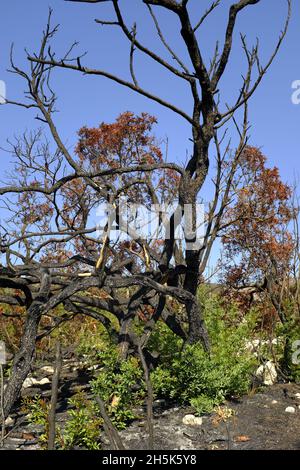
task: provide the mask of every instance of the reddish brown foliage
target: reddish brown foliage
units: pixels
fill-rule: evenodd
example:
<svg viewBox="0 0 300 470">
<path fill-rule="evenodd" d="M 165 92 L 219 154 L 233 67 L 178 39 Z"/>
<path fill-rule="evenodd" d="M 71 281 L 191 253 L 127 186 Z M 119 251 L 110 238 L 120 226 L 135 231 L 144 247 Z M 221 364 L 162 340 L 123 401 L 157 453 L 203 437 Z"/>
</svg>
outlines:
<svg viewBox="0 0 300 470">
<path fill-rule="evenodd" d="M 292 217 L 292 211 L 290 205 L 291 188 L 283 183 L 280 177 L 278 168 L 267 168 L 266 163 L 266 157 L 256 148 L 247 146 L 241 158 L 239 172 L 237 179 L 240 185 L 235 194 L 233 204 L 228 208 L 225 219 L 225 224 L 230 224 L 224 231 L 222 240 L 225 252 L 223 270 L 226 284 L 232 287 L 237 287 L 263 281 L 271 262 L 275 261 L 278 269 L 282 272 L 287 268 L 293 247 L 293 242 L 291 234 L 288 229 L 288 225 Z"/>
</svg>

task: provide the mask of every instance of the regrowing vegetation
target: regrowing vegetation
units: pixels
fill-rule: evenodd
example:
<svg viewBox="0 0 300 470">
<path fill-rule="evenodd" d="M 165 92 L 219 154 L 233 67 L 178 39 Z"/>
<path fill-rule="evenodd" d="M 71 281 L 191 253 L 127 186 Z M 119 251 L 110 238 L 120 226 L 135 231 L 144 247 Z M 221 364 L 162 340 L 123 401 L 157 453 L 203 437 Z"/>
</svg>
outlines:
<svg viewBox="0 0 300 470">
<path fill-rule="evenodd" d="M 7 216 L 1 227 L 0 309 L 1 337 L 13 357 L 7 368 L 7 385 L 4 392 L 3 417 L 7 418 L 20 396 L 22 385 L 30 371 L 34 360 L 48 355 L 53 359 L 56 341 L 99 368 L 91 382 L 92 399 L 80 392 L 71 399 L 71 408 L 65 430 L 57 430 L 56 447 L 69 448 L 79 444 L 89 448 L 99 448 L 99 433 L 102 426 L 119 448 L 114 428 L 123 429 L 135 416 L 134 407 L 146 401 L 151 445 L 152 400 L 162 397 L 174 403 L 191 405 L 197 414 L 210 412 L 227 398 L 240 396 L 249 392 L 260 358 L 253 355 L 247 346 L 254 339 L 277 339 L 275 347 L 267 348 L 261 355 L 274 361 L 281 380 L 298 380 L 299 368 L 292 362 L 294 341 L 300 338 L 299 315 L 299 287 L 298 205 L 295 189 L 282 182 L 278 169 L 268 166 L 267 156 L 250 141 L 248 106 L 277 54 L 286 34 L 291 13 L 291 3 L 287 2 L 287 17 L 269 58 L 260 59 L 260 43 L 248 44 L 246 36 L 235 34 L 239 16 L 259 7 L 263 0 L 240 0 L 230 6 L 223 42 L 218 44 L 210 61 L 204 60 L 206 44 L 198 40 L 202 25 L 213 17 L 221 2 L 217 0 L 197 18 L 190 15 L 190 0 L 141 0 L 169 57 L 157 53 L 140 42 L 139 24 L 125 22 L 122 2 L 115 0 L 72 0 L 81 3 L 100 3 L 110 3 L 113 20 L 95 19 L 101 26 L 120 29 L 129 46 L 130 80 L 97 68 L 72 45 L 65 44 L 66 54 L 61 56 L 54 50 L 53 41 L 58 31 L 51 11 L 38 49 L 27 53 L 27 68 L 20 68 L 11 52 L 11 71 L 21 78 L 26 94 L 23 102 L 9 101 L 5 104 L 33 109 L 41 125 L 40 129 L 27 132 L 9 143 L 13 164 L 11 173 L 1 185 L 0 194 Z M 74 74 L 89 75 L 107 78 L 118 86 L 145 97 L 145 112 L 138 114 L 122 110 L 114 123 L 95 123 L 95 128 L 83 127 L 78 131 L 78 142 L 73 152 L 68 149 L 56 124 L 55 113 L 60 103 L 51 82 L 53 74 Z M 184 165 L 165 155 L 165 146 L 155 135 L 156 118 L 146 112 L 148 99 L 176 114 L 178 121 L 189 123 L 192 149 Z M 192 106 L 186 110 L 145 88 L 138 80 L 134 57 L 143 55 L 183 82 L 190 92 Z M 126 234 L 110 232 L 110 223 L 117 223 L 120 228 L 125 223 L 122 200 L 150 209 L 153 205 L 172 204 L 173 211 L 168 220 L 161 216 L 160 223 L 170 235 L 164 239 L 145 237 L 130 226 Z M 222 81 L 229 67 L 234 40 L 241 41 L 241 82 L 232 103 L 223 102 Z M 176 17 L 179 28 L 175 31 L 185 51 L 185 58 L 179 57 L 168 42 L 158 18 L 161 9 Z M 205 206 L 203 239 L 197 243 L 197 204 L 202 201 L 202 188 L 208 177 L 213 197 Z M 38 398 L 28 404 L 34 421 L 45 425 L 49 405 Z M 100 233 L 95 222 L 97 209 L 107 204 L 112 208 L 115 219 L 109 218 Z M 222 244 L 222 254 L 213 277 L 207 275 L 207 264 L 217 241 Z M 174 236 L 184 217 L 183 207 L 191 207 L 191 224 L 182 241 Z"/>
</svg>

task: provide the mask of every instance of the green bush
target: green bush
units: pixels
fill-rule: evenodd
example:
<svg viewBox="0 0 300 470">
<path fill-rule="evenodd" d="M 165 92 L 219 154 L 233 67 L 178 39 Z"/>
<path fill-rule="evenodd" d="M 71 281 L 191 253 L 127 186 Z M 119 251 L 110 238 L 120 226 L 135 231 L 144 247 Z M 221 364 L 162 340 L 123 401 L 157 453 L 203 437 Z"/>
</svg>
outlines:
<svg viewBox="0 0 300 470">
<path fill-rule="evenodd" d="M 123 429 L 129 421 L 135 418 L 132 408 L 142 401 L 145 395 L 143 380 L 143 372 L 138 361 L 135 357 L 131 357 L 127 360 L 119 364 L 118 357 L 118 353 L 116 348 L 112 346 L 99 354 L 99 358 L 102 368 L 97 377 L 91 383 L 93 394 L 101 398 L 105 402 L 109 416 L 118 429 Z"/>
<path fill-rule="evenodd" d="M 41 448 L 45 450 L 47 447 L 49 432 L 48 414 L 50 404 L 39 395 L 32 397 L 24 397 L 22 400 L 22 412 L 27 414 L 28 423 L 32 423 L 40 427 L 39 441 Z"/>
<path fill-rule="evenodd" d="M 99 438 L 100 440 L 100 432 L 102 424 L 102 420 L 98 415 L 94 403 L 86 399 L 84 392 L 79 392 L 68 401 L 70 406 L 72 407 L 68 412 L 68 418 L 64 429 L 63 438 L 63 449 L 71 449 L 75 446 L 81 446 L 89 450 L 96 450 L 100 449 Z"/>
<path fill-rule="evenodd" d="M 197 396 L 197 398 L 192 398 L 190 401 L 191 406 L 194 408 L 196 414 L 200 415 L 204 413 L 210 413 L 215 409 L 213 408 L 221 402 L 219 401 L 223 401 L 223 397 L 215 398 L 202 394 L 202 395 Z"/>
<path fill-rule="evenodd" d="M 56 426 L 56 437 L 55 442 L 56 448 L 65 450 L 74 448 L 74 446 L 80 446 L 90 450 L 97 450 L 101 448 L 99 442 L 102 423 L 102 419 L 99 418 L 98 411 L 92 401 L 88 400 L 83 392 L 79 392 L 67 401 L 70 407 L 67 413 L 67 419 L 63 431 L 60 426 Z M 28 414 L 28 421 L 39 426 L 41 430 L 39 437 L 39 442 L 42 449 L 47 449 L 49 430 L 48 416 L 50 404 L 37 394 L 35 397 L 25 397 L 22 402 L 22 411 Z"/>
<path fill-rule="evenodd" d="M 200 344 L 185 346 L 181 352 L 178 348 L 173 351 L 172 358 L 162 352 L 160 366 L 151 373 L 153 385 L 156 395 L 177 400 L 184 404 L 190 403 L 198 414 L 212 411 L 214 406 L 224 401 L 227 396 L 239 396 L 248 392 L 251 384 L 252 376 L 257 361 L 250 353 L 245 350 L 245 341 L 252 336 L 255 325 L 255 315 L 251 314 L 246 320 L 241 321 L 238 316 L 237 308 L 232 308 L 230 312 L 224 312 L 217 297 L 206 293 L 199 298 L 202 302 L 205 318 L 211 341 L 211 354 L 209 355 L 205 352 Z M 166 345 L 162 350 L 169 351 Z M 159 325 L 158 329 L 163 328 Z"/>
</svg>

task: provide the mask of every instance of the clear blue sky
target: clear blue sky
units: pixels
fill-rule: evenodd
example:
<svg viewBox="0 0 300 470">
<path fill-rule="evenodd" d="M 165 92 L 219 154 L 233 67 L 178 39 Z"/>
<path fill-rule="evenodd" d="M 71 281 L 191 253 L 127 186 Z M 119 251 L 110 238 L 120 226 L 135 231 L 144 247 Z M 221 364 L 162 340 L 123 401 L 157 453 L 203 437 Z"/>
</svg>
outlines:
<svg viewBox="0 0 300 470">
<path fill-rule="evenodd" d="M 49 5 L 54 8 L 54 22 L 60 24 L 60 31 L 56 39 L 57 50 L 62 51 L 75 39 L 80 41 L 79 51 L 89 51 L 85 63 L 115 72 L 119 72 L 121 76 L 128 77 L 128 45 L 115 27 L 102 27 L 94 23 L 93 18 L 113 19 L 112 9 L 109 3 L 92 5 L 71 3 L 60 0 L 11 0 L 1 5 L 1 47 L 0 80 L 5 80 L 9 99 L 18 99 L 22 94 L 24 83 L 19 78 L 7 73 L 10 44 L 15 43 L 15 60 L 21 67 L 25 65 L 25 46 L 31 51 L 37 49 L 41 32 L 44 26 Z M 291 104 L 291 83 L 300 78 L 300 2 L 294 0 L 293 17 L 289 33 L 280 53 L 256 95 L 252 100 L 250 108 L 252 143 L 263 147 L 271 162 L 279 167 L 284 178 L 291 179 L 299 167 L 298 135 L 300 130 L 300 107 Z M 68 71 L 58 70 L 54 77 L 54 85 L 59 97 L 58 105 L 60 112 L 56 118 L 64 138 L 71 144 L 76 141 L 76 131 L 82 124 L 95 125 L 101 121 L 111 121 L 121 112 L 127 110 L 138 112 L 144 110 L 156 115 L 159 120 L 157 136 L 168 136 L 170 141 L 170 159 L 183 159 L 189 144 L 190 130 L 184 121 L 158 105 L 103 78 L 84 77 Z M 249 38 L 249 42 L 257 36 L 261 38 L 262 58 L 270 51 L 282 26 L 286 7 L 285 0 L 261 0 L 261 4 L 247 8 L 241 15 L 237 25 L 236 43 L 230 69 L 222 83 L 226 98 L 235 93 L 245 61 L 241 57 L 238 33 L 243 30 Z M 182 84 L 146 60 L 142 60 L 137 56 L 137 74 L 140 82 L 147 88 L 168 98 L 185 109 L 190 110 L 189 93 Z M 32 112 L 3 105 L 0 109 L 0 146 L 4 145 L 6 138 L 37 125 Z M 131 25 L 137 20 L 139 38 L 157 51 L 161 50 L 151 22 L 146 15 L 141 0 L 121 0 L 120 5 L 124 7 Z M 215 39 L 223 35 L 228 8 L 233 0 L 222 0 L 221 5 L 208 22 L 201 36 L 202 46 L 206 57 L 211 52 Z M 178 52 L 182 52 L 178 25 L 170 14 L 164 12 L 158 16 L 167 32 L 167 37 Z M 210 2 L 206 0 L 189 0 L 196 19 Z M 1 167 L 7 167 L 7 156 L 1 153 Z"/>
<path fill-rule="evenodd" d="M 94 23 L 93 18 L 114 19 L 111 3 L 94 5 L 70 3 L 59 0 L 11 0 L 1 4 L 1 47 L 0 80 L 6 81 L 8 98 L 15 101 L 21 97 L 25 86 L 22 80 L 6 71 L 9 66 L 9 51 L 11 43 L 15 43 L 15 61 L 19 66 L 26 66 L 24 47 L 31 51 L 37 50 L 42 30 L 45 25 L 49 5 L 54 9 L 54 22 L 60 24 L 60 30 L 55 42 L 58 52 L 63 51 L 76 39 L 80 42 L 79 51 L 89 53 L 82 63 L 118 73 L 125 78 L 129 78 L 128 44 L 116 27 L 103 27 Z M 252 144 L 262 147 L 271 164 L 279 167 L 283 178 L 291 183 L 299 168 L 300 107 L 291 103 L 291 83 L 300 79 L 300 1 L 293 0 L 293 16 L 288 35 L 278 56 L 251 103 L 250 112 Z M 65 140 L 72 146 L 76 141 L 76 131 L 84 124 L 94 126 L 103 121 L 112 121 L 121 111 L 130 110 L 137 112 L 146 111 L 157 116 L 159 121 L 156 131 L 158 137 L 168 136 L 170 144 L 169 159 L 183 161 L 189 146 L 190 129 L 186 122 L 166 109 L 115 84 L 104 78 L 96 77 L 83 77 L 79 74 L 64 70 L 57 70 L 54 75 L 53 85 L 59 97 L 56 121 Z M 255 40 L 256 36 L 260 37 L 262 62 L 272 49 L 283 26 L 286 7 L 286 0 L 262 0 L 259 5 L 251 6 L 240 15 L 237 25 L 234 48 L 229 70 L 221 83 L 225 99 L 230 100 L 236 93 L 245 64 L 240 47 L 239 32 L 247 33 L 249 44 Z M 183 84 L 150 62 L 136 55 L 137 75 L 141 85 L 171 101 L 189 112 L 191 103 L 188 91 Z M 6 139 L 39 125 L 30 111 L 8 106 L 0 106 L 0 146 L 4 146 Z M 147 45 L 158 52 L 162 50 L 145 7 L 140 0 L 120 0 L 120 5 L 125 12 L 130 24 L 137 22 L 138 37 Z M 210 18 L 200 35 L 203 54 L 207 60 L 214 47 L 215 40 L 223 37 L 229 7 L 234 0 L 222 0 L 221 5 Z M 179 54 L 185 57 L 180 37 L 178 24 L 168 12 L 159 10 L 159 18 L 169 41 Z M 211 2 L 207 0 L 189 0 L 196 21 Z M 1 161 L 1 170 L 9 167 L 8 155 L 0 151 Z"/>
</svg>

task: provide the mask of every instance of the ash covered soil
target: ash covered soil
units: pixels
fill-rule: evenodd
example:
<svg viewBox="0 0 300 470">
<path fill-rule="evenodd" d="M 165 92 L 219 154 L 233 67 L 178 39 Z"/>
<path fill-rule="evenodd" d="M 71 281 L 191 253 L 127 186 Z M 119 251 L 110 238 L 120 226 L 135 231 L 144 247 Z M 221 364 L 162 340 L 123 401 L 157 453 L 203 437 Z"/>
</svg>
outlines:
<svg viewBox="0 0 300 470">
<path fill-rule="evenodd" d="M 292 384 L 276 384 L 244 397 L 238 400 L 229 401 L 212 414 L 202 416 L 202 424 L 184 424 L 186 415 L 193 414 L 193 410 L 188 407 L 170 406 L 162 399 L 154 403 L 154 450 L 293 450 L 300 450 L 300 385 Z M 28 422 L 28 416 L 17 405 L 9 420 L 5 430 L 8 434 L 2 449 L 18 450 L 33 450 L 40 449 L 39 439 L 42 429 L 37 425 Z M 81 365 L 65 360 L 59 390 L 59 400 L 57 410 L 57 424 L 62 426 L 66 419 L 68 407 L 68 399 L 79 390 L 83 390 L 91 397 L 88 383 L 94 373 Z M 129 450 L 148 449 L 148 442 L 147 425 L 145 421 L 145 410 L 143 408 L 136 410 L 139 418 L 130 424 L 128 428 L 120 433 L 125 448 Z M 48 382 L 41 385 L 34 385 L 22 390 L 22 396 L 34 396 L 38 394 L 45 398 L 49 399 L 51 394 L 51 374 L 48 374 Z M 47 378 L 47 374 L 41 372 L 41 367 L 33 372 L 33 376 L 43 379 Z M 109 449 L 109 444 L 103 431 L 102 449 Z"/>
<path fill-rule="evenodd" d="M 194 426 L 183 425 L 183 419 L 186 414 L 192 413 L 192 409 L 184 408 L 175 408 L 163 411 L 156 415 L 154 427 L 155 449 L 220 450 L 300 450 L 300 399 L 296 397 L 300 390 L 300 386 L 292 384 L 279 384 L 266 388 L 261 392 L 233 402 L 227 402 L 225 407 L 220 407 L 218 412 L 202 417 L 202 425 Z M 128 430 L 121 433 L 127 448 L 132 449 L 147 449 L 147 437 L 139 422 L 134 422 Z M 294 414 L 284 411 L 288 408 L 294 408 Z M 232 416 L 227 419 L 228 407 L 232 412 Z"/>
</svg>

